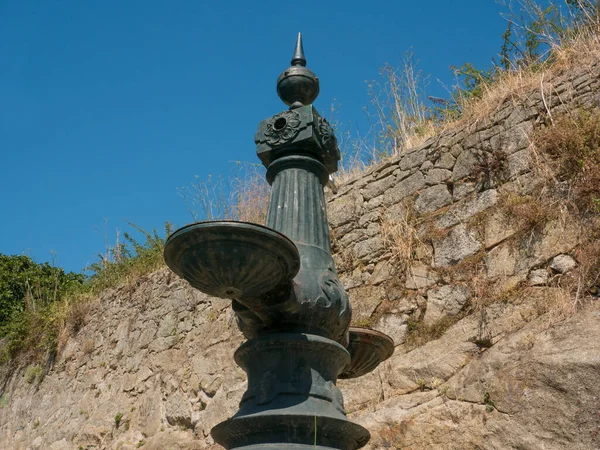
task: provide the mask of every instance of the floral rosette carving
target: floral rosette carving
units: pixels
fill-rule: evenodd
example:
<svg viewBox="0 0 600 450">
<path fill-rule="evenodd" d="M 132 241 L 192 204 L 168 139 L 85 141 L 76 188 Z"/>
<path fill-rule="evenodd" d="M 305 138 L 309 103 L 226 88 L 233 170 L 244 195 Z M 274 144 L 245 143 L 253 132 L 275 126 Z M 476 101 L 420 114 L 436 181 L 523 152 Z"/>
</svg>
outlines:
<svg viewBox="0 0 600 450">
<path fill-rule="evenodd" d="M 292 110 L 288 110 L 274 116 L 272 118 L 266 126 L 264 134 L 266 138 L 266 142 L 270 145 L 275 145 L 287 142 L 293 139 L 299 132 L 300 119 L 298 113 Z"/>
<path fill-rule="evenodd" d="M 324 150 L 330 155 L 335 155 L 336 151 L 337 143 L 337 139 L 332 128 L 324 117 L 319 117 L 318 120 L 318 125 L 317 123 L 319 133 Z"/>
</svg>

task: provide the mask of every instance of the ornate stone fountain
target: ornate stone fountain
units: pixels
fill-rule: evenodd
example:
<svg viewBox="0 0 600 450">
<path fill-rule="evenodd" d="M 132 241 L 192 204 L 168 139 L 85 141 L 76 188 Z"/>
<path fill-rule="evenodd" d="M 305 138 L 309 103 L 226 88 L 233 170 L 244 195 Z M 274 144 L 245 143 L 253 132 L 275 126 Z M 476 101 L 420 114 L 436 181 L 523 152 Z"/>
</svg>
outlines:
<svg viewBox="0 0 600 450">
<path fill-rule="evenodd" d="M 266 176 L 272 188 L 265 226 L 245 222 L 217 221 L 196 223 L 177 230 L 168 240 L 165 247 L 165 260 L 170 268 L 194 287 L 209 295 L 231 299 L 239 328 L 247 339 L 235 352 L 235 362 L 247 372 L 248 386 L 236 415 L 214 427 L 211 432 L 215 441 L 227 449 L 246 450 L 357 449 L 369 442 L 369 431 L 346 418 L 342 395 L 336 384 L 337 378 L 355 378 L 370 372 L 393 353 L 394 346 L 390 338 L 376 331 L 350 327 L 351 309 L 347 294 L 339 280 L 330 249 L 330 238 L 323 190 L 331 174 L 337 170 L 340 154 L 332 128 L 312 105 L 319 92 L 319 79 L 307 68 L 301 38 L 299 34 L 291 65 L 277 80 L 277 93 L 289 109 L 261 122 L 255 137 L 258 156 L 267 169 Z"/>
</svg>

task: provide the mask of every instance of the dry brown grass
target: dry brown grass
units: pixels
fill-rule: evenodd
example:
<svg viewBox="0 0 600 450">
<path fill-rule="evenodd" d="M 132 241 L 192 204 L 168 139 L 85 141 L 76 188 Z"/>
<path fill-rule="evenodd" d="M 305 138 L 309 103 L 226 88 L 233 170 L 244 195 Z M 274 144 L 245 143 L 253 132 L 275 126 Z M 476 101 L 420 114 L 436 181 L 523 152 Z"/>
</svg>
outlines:
<svg viewBox="0 0 600 450">
<path fill-rule="evenodd" d="M 520 195 L 513 193 L 507 193 L 501 197 L 499 208 L 506 213 L 506 217 L 510 221 L 511 227 L 517 230 L 516 237 L 542 230 L 545 225 L 550 221 L 557 218 L 558 211 L 550 207 L 552 202 L 549 198 L 535 195 Z"/>
<path fill-rule="evenodd" d="M 342 154 L 342 160 L 343 164 L 336 173 L 332 175 L 335 185 L 338 187 L 356 179 L 363 175 L 370 166 L 379 162 L 378 158 L 364 160 L 362 153 L 358 151 L 356 152 L 349 151 Z"/>
<path fill-rule="evenodd" d="M 540 235 L 548 224 L 554 221 L 582 223 L 579 246 L 573 252 L 579 265 L 569 274 L 557 274 L 551 280 L 547 295 L 537 306 L 538 314 L 543 315 L 547 327 L 571 316 L 600 294 L 600 220 L 598 216 L 600 209 L 600 111 L 574 110 L 564 115 L 554 117 L 552 122 L 534 132 L 530 148 L 537 164 L 534 170 L 545 180 L 539 189 L 529 195 L 519 195 L 515 193 L 504 193 L 501 200 L 496 207 L 502 210 L 510 221 L 510 226 L 517 231 L 510 239 L 517 240 L 529 235 Z M 488 305 L 489 299 L 506 300 L 518 298 L 522 293 L 523 285 L 517 285 L 513 291 L 503 292 L 483 276 L 478 283 L 479 275 L 474 275 L 471 284 L 474 291 L 473 305 Z"/>
<path fill-rule="evenodd" d="M 538 305 L 540 314 L 544 314 L 544 322 L 547 327 L 570 317 L 582 309 L 585 305 L 596 301 L 600 293 L 600 242 L 597 236 L 575 250 L 575 257 L 579 264 L 577 268 L 569 274 L 556 276 L 553 283 L 555 287 L 551 292 L 550 296 L 544 304 Z"/>
<path fill-rule="evenodd" d="M 233 180 L 233 193 L 234 199 L 232 207 L 233 215 L 237 220 L 261 224 L 265 224 L 270 192 L 270 187 L 266 181 L 263 169 L 254 165 L 246 168 L 243 176 Z"/>
<path fill-rule="evenodd" d="M 92 354 L 95 349 L 95 342 L 91 339 L 87 339 L 83 344 L 82 348 L 82 352 L 86 355 L 88 355 Z"/>
<path fill-rule="evenodd" d="M 535 0 L 516 0 L 515 4 L 521 9 L 520 13 L 515 11 L 507 15 L 507 19 L 524 34 L 526 32 L 549 48 L 539 58 L 528 61 L 526 65 L 520 64 L 512 70 L 503 71 L 491 82 L 484 82 L 481 86 L 483 94 L 479 99 L 467 98 L 459 102 L 462 113 L 457 123 L 472 123 L 480 121 L 501 108 L 506 101 L 521 102 L 527 95 L 536 90 L 541 91 L 543 102 L 547 109 L 546 99 L 555 94 L 554 82 L 561 75 L 574 69 L 581 70 L 588 70 L 600 61 L 600 21 L 595 0 L 576 0 L 584 13 L 577 18 L 560 6 L 558 1 L 550 0 L 549 4 L 562 13 L 558 14 L 559 26 L 543 13 L 546 6 Z M 542 22 L 541 28 L 535 29 L 521 19 L 525 16 Z M 506 2 L 509 9 L 511 9 L 510 2 Z"/>
<path fill-rule="evenodd" d="M 261 224 L 265 224 L 270 188 L 266 181 L 262 165 L 236 161 L 228 177 L 214 177 L 210 175 L 204 180 L 198 178 L 187 187 L 179 189 L 179 193 L 184 199 L 194 222 L 201 220 L 237 220 Z"/>
<path fill-rule="evenodd" d="M 437 130 L 435 119 L 431 117 L 431 113 L 424 100 L 427 83 L 415 60 L 412 51 L 406 52 L 399 68 L 396 68 L 386 64 L 380 71 L 382 81 L 380 86 L 373 82 L 369 84 L 370 98 L 375 111 L 376 123 L 380 129 L 379 136 L 390 146 L 385 151 L 393 155 L 398 155 L 421 144 L 428 138 L 434 135 Z"/>
<path fill-rule="evenodd" d="M 423 243 L 418 236 L 412 206 L 406 205 L 405 209 L 401 214 L 397 214 L 395 219 L 391 218 L 388 211 L 383 211 L 381 215 L 380 224 L 380 232 L 385 245 L 392 256 L 392 260 L 400 270 L 405 270 L 412 260 L 414 260 L 417 247 Z"/>
<path fill-rule="evenodd" d="M 563 194 L 571 207 L 575 209 L 577 214 L 582 215 L 597 214 L 600 210 L 600 112 L 579 110 L 556 118 L 551 125 L 536 131 L 533 138 L 536 151 L 543 153 L 546 157 L 545 164 L 552 179 L 556 183 L 567 183 L 569 191 Z"/>
<path fill-rule="evenodd" d="M 376 84 L 370 83 L 369 88 L 374 109 L 373 120 L 376 139 L 358 139 L 344 155 L 344 167 L 334 176 L 338 185 L 357 178 L 372 165 L 391 156 L 399 155 L 422 144 L 429 138 L 453 128 L 477 124 L 484 121 L 508 103 L 515 104 L 524 102 L 529 95 L 536 91 L 541 92 L 543 107 L 549 113 L 549 103 L 552 97 L 557 96 L 556 83 L 562 80 L 560 76 L 574 70 L 587 71 L 600 62 L 600 18 L 589 13 L 580 18 L 570 29 L 556 32 L 549 20 L 542 29 L 534 33 L 539 41 L 548 46 L 549 50 L 543 54 L 545 60 L 533 60 L 497 74 L 492 81 L 482 81 L 480 88 L 482 92 L 480 96 L 462 95 L 460 91 L 454 92 L 460 114 L 458 118 L 446 117 L 442 120 L 432 120 L 422 100 L 426 86 L 425 79 L 416 66 L 413 55 L 409 53 L 398 69 L 386 65 L 381 71 L 382 81 L 379 91 L 375 89 Z M 533 18 L 543 15 L 539 2 L 532 0 L 518 0 L 518 4 Z M 595 2 L 591 0 L 577 0 L 588 11 Z M 510 20 L 524 31 L 528 24 L 519 23 L 516 17 Z M 573 18 L 564 16 L 560 18 L 564 25 Z M 379 148 L 381 142 L 385 142 L 384 148 Z"/>
<path fill-rule="evenodd" d="M 408 330 L 405 342 L 405 349 L 409 351 L 418 347 L 422 346 L 428 342 L 441 338 L 447 330 L 466 315 L 462 313 L 455 316 L 447 316 L 428 326 L 420 320 L 408 319 Z"/>
</svg>

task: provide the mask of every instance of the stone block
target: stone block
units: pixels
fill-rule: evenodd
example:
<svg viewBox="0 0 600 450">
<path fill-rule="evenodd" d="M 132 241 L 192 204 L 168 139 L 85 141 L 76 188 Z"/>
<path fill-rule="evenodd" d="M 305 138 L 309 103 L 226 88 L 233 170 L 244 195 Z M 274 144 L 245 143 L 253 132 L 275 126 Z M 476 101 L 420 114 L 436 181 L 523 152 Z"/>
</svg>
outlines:
<svg viewBox="0 0 600 450">
<path fill-rule="evenodd" d="M 518 255 L 507 242 L 499 245 L 491 250 L 486 257 L 486 262 L 487 276 L 490 278 L 502 277 L 507 277 L 515 274 Z"/>
<path fill-rule="evenodd" d="M 341 275 L 339 277 L 342 284 L 345 290 L 349 290 L 360 286 L 364 283 L 360 277 Z"/>
<path fill-rule="evenodd" d="M 458 157 L 463 150 L 463 147 L 459 144 L 457 143 L 452 146 L 450 152 L 453 157 Z"/>
<path fill-rule="evenodd" d="M 481 141 L 486 141 L 490 140 L 493 136 L 498 135 L 501 130 L 500 126 L 496 125 L 488 128 L 483 129 L 479 134 Z"/>
<path fill-rule="evenodd" d="M 479 251 L 482 246 L 477 237 L 475 232 L 468 229 L 465 224 L 460 224 L 454 228 L 444 237 L 440 239 L 434 239 L 433 243 L 434 249 L 434 266 L 439 267 L 448 266 L 457 264 L 465 258 L 473 255 Z"/>
<path fill-rule="evenodd" d="M 375 324 L 374 329 L 383 333 L 391 337 L 394 342 L 394 345 L 399 345 L 405 342 L 408 331 L 407 316 L 401 316 L 394 314 L 386 314 L 381 316 L 377 323 Z"/>
<path fill-rule="evenodd" d="M 431 161 L 427 160 L 420 166 L 420 168 L 419 169 L 424 172 L 433 167 L 433 163 Z"/>
<path fill-rule="evenodd" d="M 569 255 L 565 254 L 561 254 L 553 258 L 549 265 L 550 268 L 558 272 L 563 274 L 568 272 L 572 270 L 576 267 L 577 263 L 574 258 Z"/>
<path fill-rule="evenodd" d="M 363 198 L 367 201 L 380 195 L 387 191 L 391 187 L 395 184 L 396 181 L 393 175 L 370 183 L 365 186 L 361 191 Z"/>
<path fill-rule="evenodd" d="M 461 199 L 465 197 L 476 190 L 476 186 L 474 182 L 466 181 L 461 181 L 453 185 L 453 200 L 456 201 Z"/>
<path fill-rule="evenodd" d="M 485 247 L 489 248 L 494 246 L 513 235 L 516 233 L 517 229 L 511 222 L 511 218 L 506 215 L 503 211 L 499 210 L 489 215 L 486 219 L 484 225 Z"/>
<path fill-rule="evenodd" d="M 472 132 L 463 140 L 462 144 L 465 149 L 468 149 L 477 147 L 481 142 L 480 133 L 476 132 Z"/>
<path fill-rule="evenodd" d="M 379 234 L 380 234 L 380 226 L 379 222 L 373 222 L 369 223 L 366 229 L 366 234 L 371 237 L 375 236 Z"/>
<path fill-rule="evenodd" d="M 376 171 L 373 173 L 373 177 L 377 180 L 379 180 L 383 179 L 392 174 L 398 169 L 397 165 L 390 162 L 389 164 L 383 164 L 382 166 L 378 166 Z"/>
<path fill-rule="evenodd" d="M 427 307 L 423 321 L 425 325 L 430 326 L 434 324 L 443 318 L 455 316 L 461 312 L 469 298 L 467 287 L 460 285 L 446 285 L 436 289 L 432 289 L 427 292 Z"/>
<path fill-rule="evenodd" d="M 516 152 L 513 154 L 508 156 L 508 169 L 510 177 L 512 178 L 530 170 L 531 166 L 531 157 L 530 153 L 528 149 L 524 149 Z"/>
<path fill-rule="evenodd" d="M 422 173 L 419 171 L 398 183 L 384 194 L 384 205 L 392 205 L 399 202 L 403 199 L 417 192 L 425 186 L 425 181 Z"/>
<path fill-rule="evenodd" d="M 452 203 L 452 197 L 448 190 L 447 186 L 445 184 L 441 184 L 425 189 L 420 193 L 415 202 L 415 210 L 420 214 L 424 214 L 435 211 Z"/>
<path fill-rule="evenodd" d="M 178 320 L 177 317 L 172 314 L 168 314 L 162 318 L 157 332 L 157 336 L 165 338 L 173 335 L 177 333 Z"/>
<path fill-rule="evenodd" d="M 574 88 L 579 88 L 587 85 L 592 83 L 593 79 L 594 78 L 590 76 L 591 75 L 586 73 L 586 74 L 580 76 L 572 81 L 572 84 Z"/>
<path fill-rule="evenodd" d="M 480 193 L 473 198 L 464 199 L 459 203 L 453 206 L 437 220 L 437 226 L 440 228 L 447 228 L 466 221 L 473 216 L 482 212 L 496 204 L 498 200 L 498 193 L 494 188 Z"/>
<path fill-rule="evenodd" d="M 425 178 L 425 183 L 428 185 L 435 185 L 443 182 L 451 178 L 452 174 L 451 170 L 439 168 L 433 168 L 428 171 Z"/>
<path fill-rule="evenodd" d="M 385 194 L 383 194 L 371 199 L 364 204 L 366 210 L 369 211 L 379 207 L 384 204 L 385 196 Z"/>
<path fill-rule="evenodd" d="M 364 263 L 368 263 L 372 259 L 383 254 L 384 252 L 384 245 L 383 240 L 379 237 L 373 237 L 357 243 L 355 244 L 354 249 L 355 256 L 360 259 Z"/>
<path fill-rule="evenodd" d="M 544 263 L 558 254 L 570 252 L 576 246 L 583 235 L 581 225 L 575 222 L 565 221 L 558 219 L 547 224 L 539 234 L 535 240 L 528 239 L 524 239 L 519 242 L 519 250 L 520 256 L 517 262 L 516 273 L 527 273 L 531 268 Z"/>
<path fill-rule="evenodd" d="M 419 262 L 415 262 L 406 270 L 406 283 L 405 285 L 407 289 L 421 289 L 430 287 L 436 284 L 439 279 L 439 275 L 427 265 Z"/>
<path fill-rule="evenodd" d="M 363 227 L 369 223 L 379 221 L 380 218 L 382 213 L 381 210 L 373 210 L 361 215 L 358 221 L 358 226 Z"/>
<path fill-rule="evenodd" d="M 340 246 L 345 247 L 349 246 L 352 244 L 364 239 L 366 234 L 365 230 L 359 229 L 358 230 L 354 230 L 339 237 L 338 240 Z"/>
<path fill-rule="evenodd" d="M 393 174 L 396 178 L 396 180 L 397 182 L 402 180 L 406 178 L 410 175 L 411 175 L 411 171 L 409 170 L 403 170 L 397 169 L 395 170 L 394 170 Z"/>
<path fill-rule="evenodd" d="M 427 154 L 427 149 L 420 149 L 406 155 L 400 160 L 399 166 L 401 170 L 405 170 L 413 168 L 418 167 L 425 162 Z"/>
<path fill-rule="evenodd" d="M 453 174 L 452 176 L 453 180 L 457 181 L 470 175 L 475 171 L 479 164 L 478 158 L 474 155 L 472 151 L 468 150 L 463 150 L 460 154 L 457 159 L 453 169 Z"/>
<path fill-rule="evenodd" d="M 327 205 L 328 219 L 332 227 L 337 227 L 355 219 L 357 211 L 357 203 L 356 199 L 351 193 L 334 199 Z"/>
<path fill-rule="evenodd" d="M 531 271 L 529 275 L 529 285 L 534 286 L 546 285 L 549 279 L 549 274 L 546 269 L 542 268 L 543 269 L 536 269 Z"/>
<path fill-rule="evenodd" d="M 434 166 L 434 167 L 442 169 L 452 170 L 453 167 L 455 163 L 456 159 L 450 152 L 445 152 L 440 155 L 440 157 L 435 161 Z"/>
<path fill-rule="evenodd" d="M 397 203 L 392 205 L 386 209 L 384 214 L 385 220 L 398 223 L 402 223 L 407 220 L 407 217 L 409 213 L 408 207 L 403 203 Z"/>
<path fill-rule="evenodd" d="M 370 284 L 375 286 L 380 284 L 383 282 L 388 280 L 392 275 L 394 271 L 393 267 L 389 261 L 381 261 L 376 264 L 372 274 L 369 280 Z"/>
<path fill-rule="evenodd" d="M 502 192 L 510 193 L 514 193 L 522 195 L 528 195 L 534 191 L 544 183 L 544 179 L 542 177 L 538 176 L 531 172 L 523 174 L 508 182 L 503 184 L 500 188 Z"/>
<path fill-rule="evenodd" d="M 191 413 L 190 403 L 187 398 L 181 392 L 175 392 L 168 397 L 165 407 L 165 417 L 168 423 L 173 426 L 180 426 L 184 428 L 193 428 Z"/>
<path fill-rule="evenodd" d="M 349 298 L 352 305 L 352 313 L 353 320 L 359 322 L 370 319 L 373 314 L 382 301 L 386 299 L 386 294 L 385 289 L 381 286 L 363 286 L 348 291 Z"/>
</svg>

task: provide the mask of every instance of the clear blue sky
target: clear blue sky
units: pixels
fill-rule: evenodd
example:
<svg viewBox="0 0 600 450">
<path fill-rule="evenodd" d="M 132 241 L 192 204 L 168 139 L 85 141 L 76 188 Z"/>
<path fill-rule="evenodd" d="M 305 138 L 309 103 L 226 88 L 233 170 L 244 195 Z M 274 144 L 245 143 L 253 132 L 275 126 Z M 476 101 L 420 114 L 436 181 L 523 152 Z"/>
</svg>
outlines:
<svg viewBox="0 0 600 450">
<path fill-rule="evenodd" d="M 0 1 L 0 254 L 28 254 L 39 262 L 51 259 L 55 251 L 57 265 L 79 272 L 104 249 L 105 218 L 108 238 L 114 241 L 115 229 L 128 230 L 126 219 L 146 229 L 159 228 L 168 220 L 180 226 L 191 219 L 177 188 L 191 184 L 195 175 L 228 174 L 233 160 L 257 162 L 253 139 L 259 121 L 284 109 L 275 92 L 276 78 L 289 64 L 297 32 L 302 31 L 309 66 L 321 80 L 321 94 L 315 106 L 327 115 L 334 98 L 341 106 L 337 119 L 358 129 L 366 123 L 363 109 L 369 102 L 365 81 L 375 79 L 384 63 L 398 64 L 411 46 L 424 73 L 430 75 L 430 95 L 447 96 L 437 79 L 452 85 L 452 77 L 448 67 L 469 61 L 486 68 L 499 49 L 506 22 L 500 15 L 504 8 L 492 0 L 352 1 L 111 1 Z"/>
</svg>

